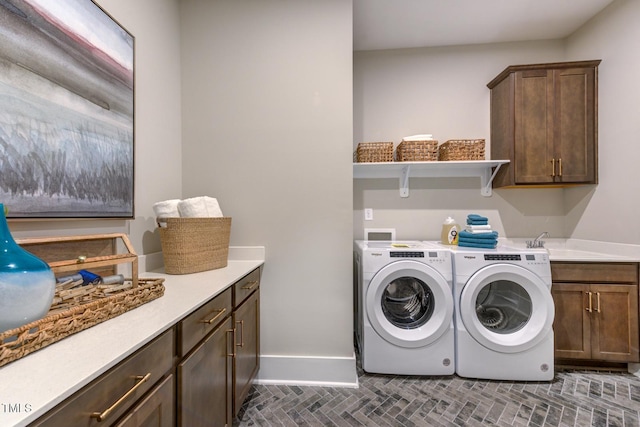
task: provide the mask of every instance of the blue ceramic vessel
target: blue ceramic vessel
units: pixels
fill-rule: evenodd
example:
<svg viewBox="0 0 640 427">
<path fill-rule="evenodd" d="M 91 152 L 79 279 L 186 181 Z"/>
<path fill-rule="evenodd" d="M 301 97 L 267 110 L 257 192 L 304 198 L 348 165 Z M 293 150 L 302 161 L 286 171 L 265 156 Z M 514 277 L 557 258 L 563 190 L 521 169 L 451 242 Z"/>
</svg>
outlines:
<svg viewBox="0 0 640 427">
<path fill-rule="evenodd" d="M 48 264 L 39 258 L 20 247 L 13 238 L 8 227 L 3 204 L 0 204 L 0 333 L 26 324 L 44 317 L 50 308 L 54 295 L 56 282 L 55 277 Z"/>
</svg>

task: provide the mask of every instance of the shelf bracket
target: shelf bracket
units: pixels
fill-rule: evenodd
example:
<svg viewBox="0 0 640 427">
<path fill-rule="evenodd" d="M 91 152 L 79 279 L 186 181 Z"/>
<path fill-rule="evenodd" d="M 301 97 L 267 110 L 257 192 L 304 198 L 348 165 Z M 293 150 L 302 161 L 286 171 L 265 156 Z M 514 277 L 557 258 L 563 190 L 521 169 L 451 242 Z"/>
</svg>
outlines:
<svg viewBox="0 0 640 427">
<path fill-rule="evenodd" d="M 486 168 L 483 172 L 481 176 L 481 195 L 489 198 L 492 194 L 492 182 L 500 168 L 503 164 L 497 164 L 492 174 L 490 168 Z"/>
<path fill-rule="evenodd" d="M 400 179 L 400 197 L 405 198 L 409 197 L 409 183 L 410 167 L 411 166 L 407 165 L 402 168 Z"/>
</svg>

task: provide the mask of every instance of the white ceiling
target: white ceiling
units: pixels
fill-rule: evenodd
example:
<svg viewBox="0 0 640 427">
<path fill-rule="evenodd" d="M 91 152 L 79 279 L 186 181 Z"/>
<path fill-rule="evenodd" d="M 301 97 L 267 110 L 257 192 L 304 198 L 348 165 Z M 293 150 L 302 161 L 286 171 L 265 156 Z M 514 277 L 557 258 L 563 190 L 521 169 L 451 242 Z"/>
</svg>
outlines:
<svg viewBox="0 0 640 427">
<path fill-rule="evenodd" d="M 561 39 L 571 34 L 615 0 L 353 0 L 354 10 L 354 50 L 369 50 L 460 45 L 551 39 Z"/>
</svg>

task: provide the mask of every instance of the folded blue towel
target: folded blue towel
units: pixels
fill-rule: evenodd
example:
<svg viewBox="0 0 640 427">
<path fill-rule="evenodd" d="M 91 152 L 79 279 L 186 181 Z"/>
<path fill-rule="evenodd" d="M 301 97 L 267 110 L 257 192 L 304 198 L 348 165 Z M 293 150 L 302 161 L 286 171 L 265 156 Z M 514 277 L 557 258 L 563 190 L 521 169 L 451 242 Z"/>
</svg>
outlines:
<svg viewBox="0 0 640 427">
<path fill-rule="evenodd" d="M 467 225 L 487 225 L 488 223 L 488 218 L 477 214 L 469 214 L 467 217 L 466 221 Z"/>
<path fill-rule="evenodd" d="M 459 239 L 472 239 L 476 240 L 485 239 L 490 239 L 494 240 L 498 238 L 498 231 L 491 231 L 479 233 L 472 233 L 466 230 L 463 230 L 458 233 Z"/>
<path fill-rule="evenodd" d="M 457 246 L 463 247 L 478 248 L 493 249 L 497 246 L 497 242 L 495 243 L 488 243 L 484 244 L 480 243 L 473 243 L 461 241 L 459 241 Z"/>
<path fill-rule="evenodd" d="M 488 221 L 488 218 L 477 214 L 469 214 L 467 217 L 467 219 L 472 220 L 479 220 Z"/>
</svg>

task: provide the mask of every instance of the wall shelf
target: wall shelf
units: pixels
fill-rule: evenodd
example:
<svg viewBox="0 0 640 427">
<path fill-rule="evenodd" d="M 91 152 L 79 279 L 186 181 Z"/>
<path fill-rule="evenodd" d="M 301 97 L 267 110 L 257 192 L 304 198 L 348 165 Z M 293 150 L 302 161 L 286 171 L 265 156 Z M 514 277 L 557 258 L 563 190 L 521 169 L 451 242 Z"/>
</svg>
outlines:
<svg viewBox="0 0 640 427">
<path fill-rule="evenodd" d="M 353 163 L 353 175 L 354 179 L 362 178 L 366 179 L 375 178 L 399 178 L 400 190 L 400 197 L 405 198 L 409 196 L 409 177 L 479 177 L 481 181 L 481 195 L 487 197 L 492 195 L 492 182 L 497 172 L 503 164 L 509 163 L 509 160 L 481 160 L 477 161 L 447 161 L 425 162 L 391 162 L 369 163 Z"/>
</svg>

